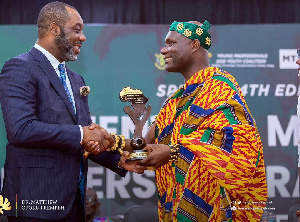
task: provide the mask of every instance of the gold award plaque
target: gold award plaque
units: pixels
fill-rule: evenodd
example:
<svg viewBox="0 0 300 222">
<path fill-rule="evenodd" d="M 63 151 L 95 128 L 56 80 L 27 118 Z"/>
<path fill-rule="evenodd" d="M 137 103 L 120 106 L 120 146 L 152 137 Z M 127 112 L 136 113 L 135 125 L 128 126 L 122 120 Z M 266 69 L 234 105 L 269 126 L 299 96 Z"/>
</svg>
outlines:
<svg viewBox="0 0 300 222">
<path fill-rule="evenodd" d="M 133 152 L 129 156 L 128 160 L 137 160 L 146 159 L 148 152 L 143 150 L 142 150 L 146 145 L 145 139 L 142 136 L 142 132 L 143 128 L 151 113 L 151 105 L 146 106 L 148 99 L 143 94 L 141 90 L 137 89 L 133 89 L 129 87 L 125 87 L 119 94 L 120 100 L 123 102 L 131 102 L 131 106 L 127 106 L 123 109 L 125 113 L 127 113 L 133 122 L 135 126 L 133 137 L 131 141 L 131 147 L 133 148 Z"/>
</svg>

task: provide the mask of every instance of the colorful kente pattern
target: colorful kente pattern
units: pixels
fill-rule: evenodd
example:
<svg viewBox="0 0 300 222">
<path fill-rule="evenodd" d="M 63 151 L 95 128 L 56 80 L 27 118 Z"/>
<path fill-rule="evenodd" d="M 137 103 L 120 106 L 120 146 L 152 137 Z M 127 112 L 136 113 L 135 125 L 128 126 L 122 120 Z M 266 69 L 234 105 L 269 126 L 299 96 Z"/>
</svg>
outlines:
<svg viewBox="0 0 300 222">
<path fill-rule="evenodd" d="M 156 143 L 165 144 L 180 144 L 180 148 L 178 162 L 166 164 L 156 170 L 156 176 L 159 198 L 159 219 L 164 222 L 183 221 L 239 221 L 259 221 L 267 200 L 267 188 L 262 143 L 254 120 L 247 106 L 240 88 L 234 78 L 228 73 L 215 67 L 209 67 L 197 73 L 190 79 L 166 101 L 156 118 Z"/>
</svg>

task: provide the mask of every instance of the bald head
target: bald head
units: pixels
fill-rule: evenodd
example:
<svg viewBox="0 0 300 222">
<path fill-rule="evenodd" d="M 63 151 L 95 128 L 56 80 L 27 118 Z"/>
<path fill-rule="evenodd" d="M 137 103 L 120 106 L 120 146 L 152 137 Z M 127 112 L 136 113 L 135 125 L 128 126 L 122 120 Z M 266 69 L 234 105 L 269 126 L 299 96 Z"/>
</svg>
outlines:
<svg viewBox="0 0 300 222">
<path fill-rule="evenodd" d="M 86 217 L 87 221 L 92 221 L 92 220 L 96 214 L 98 209 L 100 206 L 100 202 L 98 202 L 98 200 L 96 192 L 93 188 L 89 187 L 87 187 L 86 190 Z"/>
<path fill-rule="evenodd" d="M 89 187 L 87 187 L 86 190 L 86 196 L 87 196 L 94 199 L 95 200 L 97 200 L 97 196 L 96 192 L 93 188 Z"/>
</svg>

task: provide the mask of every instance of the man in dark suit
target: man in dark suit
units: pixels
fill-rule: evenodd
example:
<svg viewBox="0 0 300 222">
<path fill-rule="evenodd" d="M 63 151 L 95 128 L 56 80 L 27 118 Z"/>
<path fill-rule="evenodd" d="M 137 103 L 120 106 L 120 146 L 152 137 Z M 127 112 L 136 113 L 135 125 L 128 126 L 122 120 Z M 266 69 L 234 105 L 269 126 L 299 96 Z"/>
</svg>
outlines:
<svg viewBox="0 0 300 222">
<path fill-rule="evenodd" d="M 119 154 L 110 152 L 104 152 L 111 142 L 111 136 L 105 132 L 98 129 L 91 130 L 88 126 L 92 123 L 90 116 L 87 96 L 80 95 L 80 87 L 85 86 L 83 78 L 66 67 L 65 62 L 76 60 L 82 44 L 86 39 L 83 33 L 83 20 L 75 8 L 60 2 L 52 2 L 43 7 L 38 18 L 38 40 L 30 51 L 7 61 L 3 67 L 0 77 L 0 101 L 6 128 L 8 141 L 6 154 L 4 182 L 1 195 L 10 201 L 13 210 L 5 211 L 9 221 L 34 222 L 41 221 L 80 222 L 85 221 L 85 194 L 87 167 L 87 159 L 82 157 L 84 149 L 90 152 L 89 158 L 105 167 L 109 168 L 120 175 L 125 177 L 126 171 L 118 167 Z M 89 140 L 94 142 L 89 145 Z"/>
</svg>

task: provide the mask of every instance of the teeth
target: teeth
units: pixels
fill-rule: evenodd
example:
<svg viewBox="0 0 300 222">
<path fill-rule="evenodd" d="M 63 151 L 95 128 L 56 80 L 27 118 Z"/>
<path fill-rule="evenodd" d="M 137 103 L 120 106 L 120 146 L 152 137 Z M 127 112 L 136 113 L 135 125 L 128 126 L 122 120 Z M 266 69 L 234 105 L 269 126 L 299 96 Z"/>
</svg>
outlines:
<svg viewBox="0 0 300 222">
<path fill-rule="evenodd" d="M 171 60 L 171 58 L 165 58 L 165 61 L 167 61 Z"/>
</svg>

